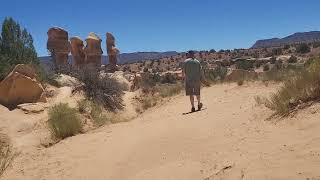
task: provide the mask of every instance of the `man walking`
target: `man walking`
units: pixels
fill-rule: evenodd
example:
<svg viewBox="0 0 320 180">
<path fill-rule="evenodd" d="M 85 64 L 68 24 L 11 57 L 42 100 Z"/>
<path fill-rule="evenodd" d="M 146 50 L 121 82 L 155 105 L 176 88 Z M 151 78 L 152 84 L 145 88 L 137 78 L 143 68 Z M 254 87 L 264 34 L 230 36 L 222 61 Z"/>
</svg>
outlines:
<svg viewBox="0 0 320 180">
<path fill-rule="evenodd" d="M 200 94 L 201 74 L 201 67 L 200 62 L 196 59 L 195 58 L 195 52 L 193 51 L 188 51 L 187 55 L 187 59 L 184 61 L 183 70 L 183 76 L 185 80 L 185 85 L 186 95 L 189 96 L 190 96 L 190 100 L 192 108 L 191 107 L 191 112 L 195 112 L 196 110 L 194 104 L 194 96 L 196 96 L 198 104 L 198 111 L 200 111 L 203 105 L 201 102 Z"/>
</svg>

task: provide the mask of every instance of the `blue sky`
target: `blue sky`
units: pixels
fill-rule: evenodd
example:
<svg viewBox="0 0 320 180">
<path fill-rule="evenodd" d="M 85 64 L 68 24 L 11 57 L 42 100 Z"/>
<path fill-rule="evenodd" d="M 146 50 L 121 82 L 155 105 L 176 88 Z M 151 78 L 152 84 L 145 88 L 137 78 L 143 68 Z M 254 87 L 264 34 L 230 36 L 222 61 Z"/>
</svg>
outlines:
<svg viewBox="0 0 320 180">
<path fill-rule="evenodd" d="M 248 48 L 258 39 L 287 36 L 292 33 L 305 31 L 320 30 L 320 0 L 314 0 L 241 0 L 169 0 L 111 0 L 88 0 L 84 1 L 76 0 L 55 0 L 51 1 L 39 0 L 2 0 L 0 10 L 0 18 L 1 22 L 7 15 L 13 17 L 33 35 L 38 55 L 47 55 L 46 45 L 48 29 L 53 26 L 59 26 L 68 30 L 70 36 L 79 36 L 83 39 L 91 32 L 96 32 L 103 40 L 102 44 L 105 55 L 105 33 L 109 31 L 113 33 L 117 40 L 117 45 L 122 52 L 149 51 L 166 51 L 170 50 L 183 51 L 191 49 L 201 50 L 218 49 Z"/>
</svg>

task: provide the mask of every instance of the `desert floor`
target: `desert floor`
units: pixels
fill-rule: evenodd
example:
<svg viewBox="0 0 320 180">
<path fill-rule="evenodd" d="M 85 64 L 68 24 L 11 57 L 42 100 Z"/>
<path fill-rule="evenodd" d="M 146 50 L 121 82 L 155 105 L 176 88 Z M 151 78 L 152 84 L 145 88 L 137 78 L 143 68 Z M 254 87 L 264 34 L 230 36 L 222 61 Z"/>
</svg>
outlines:
<svg viewBox="0 0 320 180">
<path fill-rule="evenodd" d="M 10 136 L 16 149 L 20 152 L 2 178 L 10 180 L 30 180 L 54 179 L 73 180 L 90 179 L 101 180 L 178 180 L 245 179 L 261 180 L 266 179 L 320 179 L 320 104 L 316 104 L 286 118 L 266 120 L 273 113 L 262 106 L 257 105 L 254 99 L 255 96 L 268 96 L 280 86 L 272 83 L 266 86 L 262 83 L 247 83 L 240 87 L 235 84 L 222 84 L 203 89 L 202 94 L 205 110 L 192 114 L 184 115 L 182 114 L 189 111 L 189 102 L 187 97 L 180 95 L 171 99 L 163 105 L 151 109 L 129 122 L 114 124 L 83 134 L 68 138 L 48 148 L 41 147 L 41 137 L 47 136 L 47 132 L 41 128 L 41 120 L 46 119 L 46 114 L 32 115 L 27 115 L 17 110 L 10 112 L 0 107 L 2 126 Z"/>
</svg>

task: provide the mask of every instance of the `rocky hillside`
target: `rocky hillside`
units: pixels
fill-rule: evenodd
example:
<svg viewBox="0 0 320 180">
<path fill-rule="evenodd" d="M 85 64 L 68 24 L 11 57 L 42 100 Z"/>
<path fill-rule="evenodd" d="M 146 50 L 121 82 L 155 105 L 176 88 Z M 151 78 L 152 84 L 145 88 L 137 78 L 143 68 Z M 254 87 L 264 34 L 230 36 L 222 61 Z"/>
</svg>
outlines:
<svg viewBox="0 0 320 180">
<path fill-rule="evenodd" d="M 308 43 L 320 41 L 320 31 L 311 31 L 309 32 L 304 32 L 296 33 L 286 37 L 282 38 L 283 39 L 278 38 L 266 39 L 262 40 L 258 40 L 252 47 L 253 48 L 265 48 L 281 46 L 289 44 L 304 43 Z"/>
</svg>

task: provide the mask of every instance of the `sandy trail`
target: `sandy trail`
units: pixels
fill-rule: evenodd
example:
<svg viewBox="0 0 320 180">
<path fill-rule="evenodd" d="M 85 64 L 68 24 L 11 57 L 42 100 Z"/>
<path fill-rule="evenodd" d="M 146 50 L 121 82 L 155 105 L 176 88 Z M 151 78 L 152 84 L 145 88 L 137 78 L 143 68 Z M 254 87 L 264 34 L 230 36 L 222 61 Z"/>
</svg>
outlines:
<svg viewBox="0 0 320 180">
<path fill-rule="evenodd" d="M 302 111 L 293 118 L 288 119 L 276 124 L 264 121 L 272 113 L 266 109 L 255 105 L 254 96 L 259 95 L 266 95 L 275 90 L 275 86 L 266 87 L 260 84 L 252 84 L 239 87 L 235 84 L 227 84 L 210 87 L 203 90 L 204 103 L 207 110 L 187 115 L 181 114 L 189 110 L 188 98 L 181 96 L 177 97 L 164 105 L 149 111 L 129 123 L 122 123 L 102 128 L 90 133 L 69 138 L 47 149 L 41 148 L 31 151 L 25 150 L 15 161 L 12 168 L 5 173 L 4 179 L 57 179 L 136 180 L 189 180 L 234 179 L 320 179 L 319 169 L 320 165 L 320 106 L 317 105 Z"/>
</svg>

